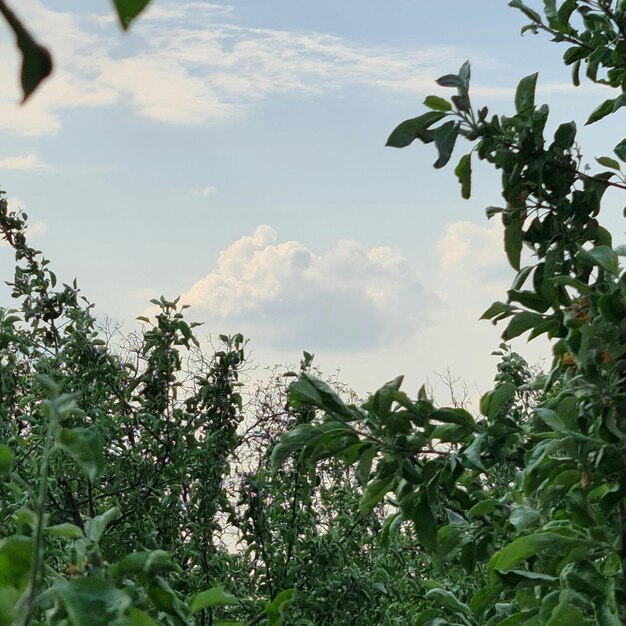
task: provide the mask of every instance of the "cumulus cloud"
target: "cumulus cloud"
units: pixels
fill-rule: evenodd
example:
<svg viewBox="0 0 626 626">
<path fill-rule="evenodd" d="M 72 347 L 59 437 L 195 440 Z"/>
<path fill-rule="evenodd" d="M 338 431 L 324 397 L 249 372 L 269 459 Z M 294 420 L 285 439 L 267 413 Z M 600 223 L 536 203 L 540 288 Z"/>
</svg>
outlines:
<svg viewBox="0 0 626 626">
<path fill-rule="evenodd" d="M 483 306 L 483 298 L 501 299 L 503 293 L 508 289 L 515 274 L 508 264 L 504 250 L 503 229 L 501 222 L 498 218 L 493 218 L 486 227 L 466 221 L 460 221 L 447 224 L 444 235 L 438 240 L 438 248 L 440 264 L 440 286 L 442 297 L 451 307 L 462 306 L 469 310 L 478 305 Z M 531 262 L 531 251 L 523 250 L 522 263 Z M 481 295 L 479 299 L 474 298 L 477 289 Z"/>
<path fill-rule="evenodd" d="M 445 233 L 439 241 L 438 245 L 440 256 L 441 268 L 444 273 L 469 272 L 483 272 L 501 264 L 503 232 L 501 223 L 494 219 L 487 228 L 467 221 L 460 221 L 447 224 Z"/>
<path fill-rule="evenodd" d="M 31 135 L 56 132 L 60 127 L 59 111 L 70 107 L 101 106 L 124 102 L 142 116 L 164 122 L 193 125 L 232 118 L 260 99 L 276 94 L 317 94 L 354 85 L 421 95 L 433 86 L 433 76 L 458 62 L 462 56 L 450 49 L 398 49 L 368 46 L 322 33 L 246 27 L 237 23 L 233 7 L 196 1 L 155 3 L 134 26 L 130 38 L 120 35 L 118 26 L 110 16 L 87 16 L 55 10 L 51 2 L 24 0 L 20 3 L 20 12 L 42 42 L 50 46 L 57 61 L 55 74 L 23 109 L 15 105 L 19 95 L 17 82 L 19 58 L 11 43 L 0 44 L 0 52 L 9 65 L 0 77 L 0 127 Z"/>
<path fill-rule="evenodd" d="M 41 161 L 36 155 L 24 155 L 20 156 L 13 156 L 0 159 L 0 169 L 11 170 L 36 170 L 49 169 L 49 166 Z"/>
<path fill-rule="evenodd" d="M 192 305 L 195 316 L 206 319 L 211 326 L 230 331 L 242 331 L 254 337 L 257 344 L 268 345 L 276 349 L 312 349 L 361 351 L 380 347 L 411 335 L 427 321 L 435 297 L 424 290 L 414 270 L 400 254 L 388 247 L 367 248 L 356 241 L 341 240 L 330 250 L 317 254 L 298 241 L 279 242 L 275 231 L 270 226 L 260 225 L 252 235 L 242 237 L 220 253 L 216 268 L 194 284 L 182 297 L 183 302 Z"/>
</svg>

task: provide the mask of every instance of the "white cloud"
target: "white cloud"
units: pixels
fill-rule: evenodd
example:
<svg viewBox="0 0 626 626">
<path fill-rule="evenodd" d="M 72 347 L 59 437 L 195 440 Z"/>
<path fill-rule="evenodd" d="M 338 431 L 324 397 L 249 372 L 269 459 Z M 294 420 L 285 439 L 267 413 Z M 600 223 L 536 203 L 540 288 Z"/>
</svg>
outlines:
<svg viewBox="0 0 626 626">
<path fill-rule="evenodd" d="M 110 105 L 125 102 L 138 114 L 161 122 L 192 125 L 221 122 L 239 115 L 259 100 L 278 94 L 290 94 L 305 97 L 352 87 L 362 87 L 422 96 L 434 90 L 434 77 L 459 65 L 467 56 L 455 48 L 397 48 L 367 45 L 322 33 L 247 27 L 239 24 L 234 7 L 206 2 L 162 0 L 152 5 L 133 26 L 130 34 L 123 36 L 111 12 L 101 15 L 82 15 L 54 10 L 51 0 L 21 0 L 19 11 L 41 41 L 52 49 L 56 63 L 55 73 L 23 108 L 15 104 L 19 99 L 18 76 L 19 56 L 10 42 L 0 44 L 0 54 L 7 62 L 0 78 L 0 127 L 28 135 L 56 133 L 61 125 L 60 112 L 68 108 Z M 482 96 L 509 97 L 512 89 L 474 85 L 474 92 Z M 567 84 L 540 85 L 541 91 L 563 91 L 571 89 Z"/>
<path fill-rule="evenodd" d="M 507 261 L 503 243 L 503 228 L 499 217 L 494 217 L 486 227 L 466 221 L 460 221 L 447 224 L 444 235 L 438 240 L 438 247 L 440 266 L 438 294 L 449 312 L 462 310 L 464 315 L 476 320 L 482 313 L 488 300 L 500 299 L 509 287 L 514 274 Z"/>
<path fill-rule="evenodd" d="M 40 0 L 22 0 L 19 12 L 32 27 L 38 39 L 52 49 L 56 62 L 55 73 L 23 108 L 18 106 L 19 92 L 17 82 L 19 57 L 11 43 L 0 45 L 1 57 L 10 61 L 0 77 L 0 126 L 29 136 L 56 132 L 60 127 L 59 112 L 65 108 L 110 105 L 121 101 L 127 103 L 141 116 L 164 122 L 193 125 L 219 121 L 238 115 L 254 102 L 275 94 L 317 94 L 350 86 L 360 86 L 422 95 L 433 86 L 433 76 L 457 63 L 462 56 L 449 49 L 397 49 L 366 46 L 337 37 L 315 32 L 296 32 L 243 26 L 235 23 L 232 6 L 198 2 L 162 2 L 151 8 L 133 27 L 130 35 L 122 35 L 114 20 L 55 11 Z"/>
<path fill-rule="evenodd" d="M 351 86 L 361 86 L 421 95 L 433 87 L 433 76 L 458 55 L 447 49 L 423 49 L 401 50 L 367 47 L 341 38 L 315 32 L 295 32 L 245 27 L 219 20 L 194 18 L 194 12 L 184 6 L 177 11 L 188 18 L 175 22 L 167 11 L 168 21 L 157 20 L 138 25 L 137 30 L 146 42 L 140 54 L 105 66 L 100 80 L 121 92 L 142 115 L 157 120 L 190 124 L 217 121 L 239 114 L 246 106 L 270 95 L 290 93 L 310 96 Z"/>
<path fill-rule="evenodd" d="M 242 237 L 220 253 L 216 269 L 194 284 L 182 297 L 182 301 L 193 306 L 192 315 L 207 320 L 211 328 L 218 328 L 222 331 L 241 331 L 255 338 L 255 343 L 279 349 L 323 349 L 327 351 L 358 351 L 381 347 L 411 335 L 427 322 L 434 297 L 423 289 L 415 272 L 397 252 L 388 247 L 368 248 L 354 241 L 340 240 L 334 248 L 317 255 L 298 241 L 278 242 L 276 232 L 268 226 L 260 225 L 253 235 Z"/>
<path fill-rule="evenodd" d="M 458 273 L 479 272 L 501 265 L 503 254 L 502 248 L 503 236 L 502 226 L 498 219 L 492 219 L 488 228 L 466 221 L 460 221 L 447 224 L 444 236 L 439 240 L 438 245 L 440 256 L 441 268 L 444 273 Z"/>
<path fill-rule="evenodd" d="M 490 290 L 495 287 L 505 291 L 514 274 L 508 263 L 504 246 L 504 231 L 500 217 L 496 216 L 490 220 L 488 226 L 482 226 L 466 221 L 460 221 L 447 224 L 445 233 L 438 243 L 441 274 L 444 279 L 459 278 L 463 281 L 470 277 L 481 282 L 481 286 Z M 521 255 L 521 266 L 533 263 L 534 252 L 524 245 Z"/>
<path fill-rule="evenodd" d="M 192 195 L 199 196 L 207 197 L 216 193 L 217 189 L 215 186 L 209 185 L 199 189 L 195 189 L 191 191 Z"/>
<path fill-rule="evenodd" d="M 50 166 L 44 163 L 35 155 L 24 155 L 20 156 L 13 156 L 0 159 L 0 169 L 13 170 L 35 170 L 50 169 Z"/>
<path fill-rule="evenodd" d="M 118 94 L 110 87 L 98 81 L 101 64 L 110 57 L 110 38 L 89 31 L 84 27 L 87 22 L 72 14 L 47 9 L 40 0 L 21 0 L 19 8 L 19 13 L 41 43 L 51 48 L 55 62 L 55 69 L 51 78 L 46 81 L 23 107 L 17 104 L 21 96 L 18 83 L 20 59 L 12 41 L 0 44 L 0 54 L 6 62 L 0 77 L 0 127 L 27 135 L 35 136 L 54 133 L 59 130 L 61 124 L 58 114 L 61 109 L 77 107 L 110 104 L 118 98 Z"/>
</svg>

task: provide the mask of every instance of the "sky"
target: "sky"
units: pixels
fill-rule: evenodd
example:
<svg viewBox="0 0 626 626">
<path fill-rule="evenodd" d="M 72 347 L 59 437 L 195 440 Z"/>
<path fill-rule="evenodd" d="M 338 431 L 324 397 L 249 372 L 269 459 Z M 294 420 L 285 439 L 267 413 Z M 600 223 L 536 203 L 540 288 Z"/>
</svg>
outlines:
<svg viewBox="0 0 626 626">
<path fill-rule="evenodd" d="M 76 277 L 99 317 L 122 321 L 128 331 L 136 327 L 135 317 L 150 312 L 149 299 L 163 295 L 189 304 L 188 319 L 203 322 L 201 336 L 243 332 L 260 373 L 266 365 L 298 363 L 302 350 L 315 353 L 315 363 L 364 395 L 401 373 L 411 395 L 426 381 L 441 389 L 437 374 L 450 370 L 475 396 L 491 388 L 501 330 L 478 318 L 494 299 L 503 299 L 513 276 L 504 259 L 500 224 L 485 218 L 484 207 L 500 203 L 498 174 L 476 164 L 472 200 L 462 200 L 452 168 L 433 170 L 433 146 L 414 145 L 402 151 L 383 147 L 389 133 L 401 120 L 421 114 L 426 94 L 447 95 L 433 80 L 472 62 L 472 99 L 496 112 L 510 114 L 515 86 L 523 76 L 540 70 L 538 98 L 550 104 L 552 130 L 562 121 L 577 120 L 586 160 L 611 152 L 619 117 L 582 129 L 587 114 L 608 94 L 588 83 L 576 89 L 560 59 L 564 50 L 540 36 L 519 36 L 525 19 L 501 0 L 426 2 L 422 0 L 263 0 L 204 1 L 156 0 L 125 35 L 116 24 L 110 2 L 74 0 L 22 0 L 14 7 L 55 56 L 56 72 L 25 106 L 19 106 L 18 59 L 9 30 L 0 26 L 0 188 L 30 216 L 32 243 L 44 251 L 65 283 Z M 550 364 L 547 343 L 520 341 L 513 346 L 533 364 Z M 618 238 L 623 234 L 618 198 L 609 197 L 606 222 Z M 12 277 L 12 254 L 6 246 L 0 249 L 2 280 Z M 0 304 L 9 305 L 8 289 L 0 292 Z"/>
</svg>

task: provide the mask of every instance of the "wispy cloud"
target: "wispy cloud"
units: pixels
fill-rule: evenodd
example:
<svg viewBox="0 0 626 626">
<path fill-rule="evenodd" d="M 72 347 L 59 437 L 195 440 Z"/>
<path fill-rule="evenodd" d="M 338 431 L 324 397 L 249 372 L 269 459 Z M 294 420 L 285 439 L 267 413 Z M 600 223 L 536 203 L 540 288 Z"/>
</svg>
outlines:
<svg viewBox="0 0 626 626">
<path fill-rule="evenodd" d="M 60 112 L 68 108 L 126 103 L 139 115 L 162 122 L 191 125 L 219 122 L 239 115 L 260 99 L 279 94 L 290 94 L 308 97 L 353 86 L 421 95 L 433 86 L 433 76 L 462 60 L 462 55 L 452 49 L 374 47 L 321 33 L 246 27 L 237 23 L 232 6 L 200 2 L 160 2 L 135 24 L 129 37 L 121 35 L 114 20 L 54 11 L 51 2 L 39 0 L 22 0 L 20 11 L 33 27 L 39 38 L 54 50 L 58 69 L 26 107 L 18 108 L 17 55 L 11 44 L 0 45 L 0 53 L 14 65 L 0 76 L 0 126 L 25 134 L 35 135 L 55 132 L 61 127 Z"/>
<path fill-rule="evenodd" d="M 36 155 L 24 155 L 20 156 L 10 156 L 0 160 L 0 169 L 9 170 L 45 170 L 50 169 L 50 166 L 41 161 Z"/>
</svg>

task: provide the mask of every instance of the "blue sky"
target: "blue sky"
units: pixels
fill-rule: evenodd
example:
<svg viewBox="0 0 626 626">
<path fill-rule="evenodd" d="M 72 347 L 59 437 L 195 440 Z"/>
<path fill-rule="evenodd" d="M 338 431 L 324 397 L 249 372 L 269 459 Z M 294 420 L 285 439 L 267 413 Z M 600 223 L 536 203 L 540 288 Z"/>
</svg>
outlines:
<svg viewBox="0 0 626 626">
<path fill-rule="evenodd" d="M 8 31 L 0 30 L 0 53 L 6 62 L 0 77 L 0 186 L 31 216 L 33 241 L 52 259 L 60 278 L 77 278 L 99 314 L 125 321 L 129 330 L 154 296 L 181 297 L 192 306 L 188 317 L 205 322 L 204 333 L 244 331 L 259 365 L 298 361 L 302 348 L 316 353 L 317 363 L 364 393 L 402 372 L 410 392 L 448 366 L 473 392 L 487 389 L 493 375 L 499 331 L 477 318 L 493 299 L 502 298 L 511 276 L 504 262 L 498 225 L 485 220 L 483 208 L 499 201 L 497 173 L 477 167 L 473 200 L 462 201 L 451 169 L 434 171 L 432 145 L 402 150 L 383 148 L 387 135 L 398 122 L 421 113 L 424 95 L 440 91 L 433 79 L 458 68 L 465 59 L 472 61 L 474 99 L 499 112 L 511 112 L 514 86 L 525 75 L 540 70 L 539 97 L 550 103 L 554 124 L 574 118 L 581 125 L 604 93 L 588 85 L 574 90 L 560 61 L 561 50 L 541 37 L 518 36 L 524 18 L 499 0 L 433 2 L 352 0 L 214 2 L 157 0 L 125 36 L 118 30 L 108 2 L 22 0 L 18 10 L 56 54 L 57 72 L 25 107 L 18 107 L 17 60 Z M 587 158 L 608 153 L 615 142 L 615 118 L 580 134 Z M 549 352 L 544 344 L 518 346 L 533 363 Z M 621 207 L 610 205 L 608 223 L 620 234 Z M 7 278 L 12 257 L 5 247 L 0 250 L 0 266 Z"/>
</svg>

